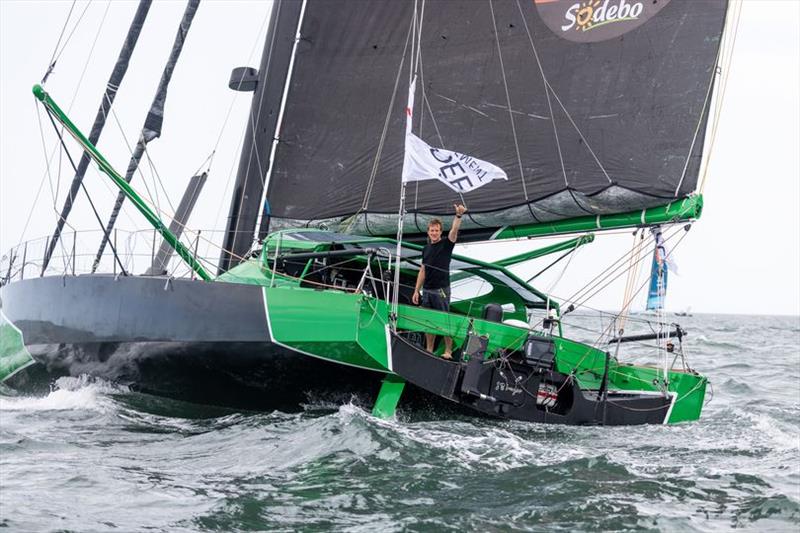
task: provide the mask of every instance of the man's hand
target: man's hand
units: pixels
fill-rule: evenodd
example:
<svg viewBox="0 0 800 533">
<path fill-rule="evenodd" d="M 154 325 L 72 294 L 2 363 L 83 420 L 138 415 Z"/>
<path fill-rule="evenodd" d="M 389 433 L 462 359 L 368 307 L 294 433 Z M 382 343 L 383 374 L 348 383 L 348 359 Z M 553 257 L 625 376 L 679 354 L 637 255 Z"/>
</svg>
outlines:
<svg viewBox="0 0 800 533">
<path fill-rule="evenodd" d="M 468 210 L 465 206 L 461 204 L 454 204 L 454 208 L 456 213 L 453 223 L 450 230 L 448 234 L 448 239 L 453 243 L 457 242 L 458 233 L 461 223 L 461 216 Z"/>
<path fill-rule="evenodd" d="M 415 286 L 414 292 L 412 296 L 412 301 L 415 305 L 419 305 L 420 295 L 420 289 L 424 286 L 425 274 L 425 268 L 424 263 L 420 268 Z"/>
</svg>

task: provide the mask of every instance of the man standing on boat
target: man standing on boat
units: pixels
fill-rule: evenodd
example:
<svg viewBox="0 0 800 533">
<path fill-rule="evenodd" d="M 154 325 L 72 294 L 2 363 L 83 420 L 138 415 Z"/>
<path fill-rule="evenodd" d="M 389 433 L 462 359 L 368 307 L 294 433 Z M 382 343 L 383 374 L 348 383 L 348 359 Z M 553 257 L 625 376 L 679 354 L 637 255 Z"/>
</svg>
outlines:
<svg viewBox="0 0 800 533">
<path fill-rule="evenodd" d="M 462 217 L 467 210 L 463 204 L 454 205 L 456 213 L 450 230 L 446 239 L 442 239 L 442 222 L 438 219 L 433 219 L 428 223 L 427 233 L 429 240 L 423 250 L 422 265 L 419 271 L 412 300 L 414 304 L 420 304 L 420 290 L 422 294 L 422 307 L 448 312 L 450 301 L 450 265 L 453 249 L 457 239 Z M 451 337 L 444 337 L 445 348 L 443 358 L 452 359 L 452 341 Z M 425 333 L 427 352 L 433 352 L 436 335 Z"/>
</svg>

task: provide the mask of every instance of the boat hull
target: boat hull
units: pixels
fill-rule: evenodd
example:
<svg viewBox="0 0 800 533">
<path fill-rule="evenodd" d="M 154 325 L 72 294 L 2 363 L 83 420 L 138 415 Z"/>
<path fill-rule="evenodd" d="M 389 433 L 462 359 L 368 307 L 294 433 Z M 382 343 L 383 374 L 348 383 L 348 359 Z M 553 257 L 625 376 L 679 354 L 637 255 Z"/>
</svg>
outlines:
<svg viewBox="0 0 800 533">
<path fill-rule="evenodd" d="M 571 425 L 623 425 L 662 424 L 668 421 L 675 397 L 646 391 L 615 391 L 583 390 L 576 380 L 567 375 L 553 371 L 541 371 L 527 365 L 496 361 L 482 362 L 484 358 L 468 363 L 443 359 L 429 353 L 400 336 L 392 335 L 392 360 L 394 372 L 409 382 L 440 397 L 487 416 L 530 422 Z M 473 379 L 470 385 L 470 366 L 475 366 Z"/>
<path fill-rule="evenodd" d="M 13 387 L 26 385 L 31 375 L 43 373 L 48 377 L 89 375 L 161 396 L 207 404 L 259 409 L 290 408 L 319 395 L 377 391 L 381 375 L 373 371 L 334 363 L 300 354 L 271 340 L 265 312 L 263 288 L 257 285 L 206 282 L 195 280 L 132 276 L 86 275 L 73 277 L 47 277 L 19 281 L 0 288 L 0 304 L 4 319 L 20 333 L 25 349 L 38 364 L 9 375 L 6 382 Z"/>
</svg>

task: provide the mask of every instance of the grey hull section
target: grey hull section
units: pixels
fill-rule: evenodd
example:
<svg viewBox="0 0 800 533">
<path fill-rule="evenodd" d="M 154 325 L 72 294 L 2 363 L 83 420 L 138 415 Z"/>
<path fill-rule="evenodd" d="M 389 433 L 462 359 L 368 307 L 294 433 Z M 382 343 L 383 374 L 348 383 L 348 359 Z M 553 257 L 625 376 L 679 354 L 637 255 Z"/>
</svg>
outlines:
<svg viewBox="0 0 800 533">
<path fill-rule="evenodd" d="M 0 290 L 0 300 L 4 314 L 22 331 L 27 345 L 68 343 L 171 342 L 269 342 L 261 288 L 257 286 L 154 277 L 97 275 L 38 278 L 11 283 Z"/>
<path fill-rule="evenodd" d="M 47 377 L 88 375 L 129 386 L 133 389 L 162 396 L 208 404 L 261 409 L 290 408 L 318 395 L 371 391 L 378 386 L 379 375 L 373 372 L 335 364 L 295 353 L 271 342 L 266 322 L 262 290 L 259 286 L 155 277 L 116 277 L 108 275 L 86 275 L 73 277 L 44 277 L 16 282 L 0 288 L 0 305 L 4 314 L 22 333 L 26 347 L 39 364 L 36 369 L 16 375 L 10 385 L 23 385 L 31 372 L 44 373 Z"/>
</svg>

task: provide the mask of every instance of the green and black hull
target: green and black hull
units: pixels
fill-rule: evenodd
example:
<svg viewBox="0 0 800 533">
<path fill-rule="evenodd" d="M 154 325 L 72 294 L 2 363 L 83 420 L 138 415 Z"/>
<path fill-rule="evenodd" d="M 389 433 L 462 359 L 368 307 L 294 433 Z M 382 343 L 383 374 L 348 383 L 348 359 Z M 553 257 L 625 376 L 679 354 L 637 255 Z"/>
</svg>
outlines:
<svg viewBox="0 0 800 533">
<path fill-rule="evenodd" d="M 693 371 L 664 369 L 622 364 L 600 349 L 548 333 L 491 318 L 481 310 L 501 307 L 473 300 L 468 314 L 432 310 L 406 304 L 398 305 L 394 322 L 390 304 L 379 296 L 350 288 L 345 279 L 341 287 L 328 288 L 282 275 L 271 276 L 253 260 L 214 282 L 159 277 L 96 275 L 45 277 L 16 281 L 0 288 L 0 378 L 12 387 L 25 386 L 28 377 L 90 376 L 121 384 L 142 392 L 205 404 L 255 409 L 296 409 L 313 399 L 347 400 L 356 392 L 375 399 L 374 412 L 381 416 L 392 414 L 401 395 L 431 401 L 448 400 L 452 405 L 472 413 L 522 421 L 576 425 L 591 424 L 626 425 L 681 422 L 700 418 L 707 380 Z M 423 333 L 452 337 L 463 359 L 452 363 L 420 348 Z M 509 298 L 509 285 L 486 296 Z M 544 347 L 544 364 L 528 353 Z M 483 339 L 482 349 L 471 352 L 469 346 L 476 339 Z"/>
<path fill-rule="evenodd" d="M 6 383 L 14 388 L 33 387 L 61 376 L 92 376 L 160 396 L 206 404 L 255 409 L 295 408 L 316 395 L 376 392 L 382 373 L 300 354 L 272 341 L 266 319 L 262 286 L 140 276 L 85 275 L 72 277 L 43 277 L 14 282 L 0 288 L 4 336 L 3 357 L 6 361 Z"/>
<path fill-rule="evenodd" d="M 458 404 L 488 416 L 531 422 L 571 425 L 624 425 L 663 424 L 668 422 L 676 398 L 676 394 L 662 394 L 656 391 L 610 391 L 606 389 L 584 389 L 577 380 L 552 368 L 543 368 L 521 362 L 474 360 L 470 362 L 449 361 L 429 354 L 400 336 L 393 336 L 392 355 L 394 371 L 411 383 Z"/>
</svg>

